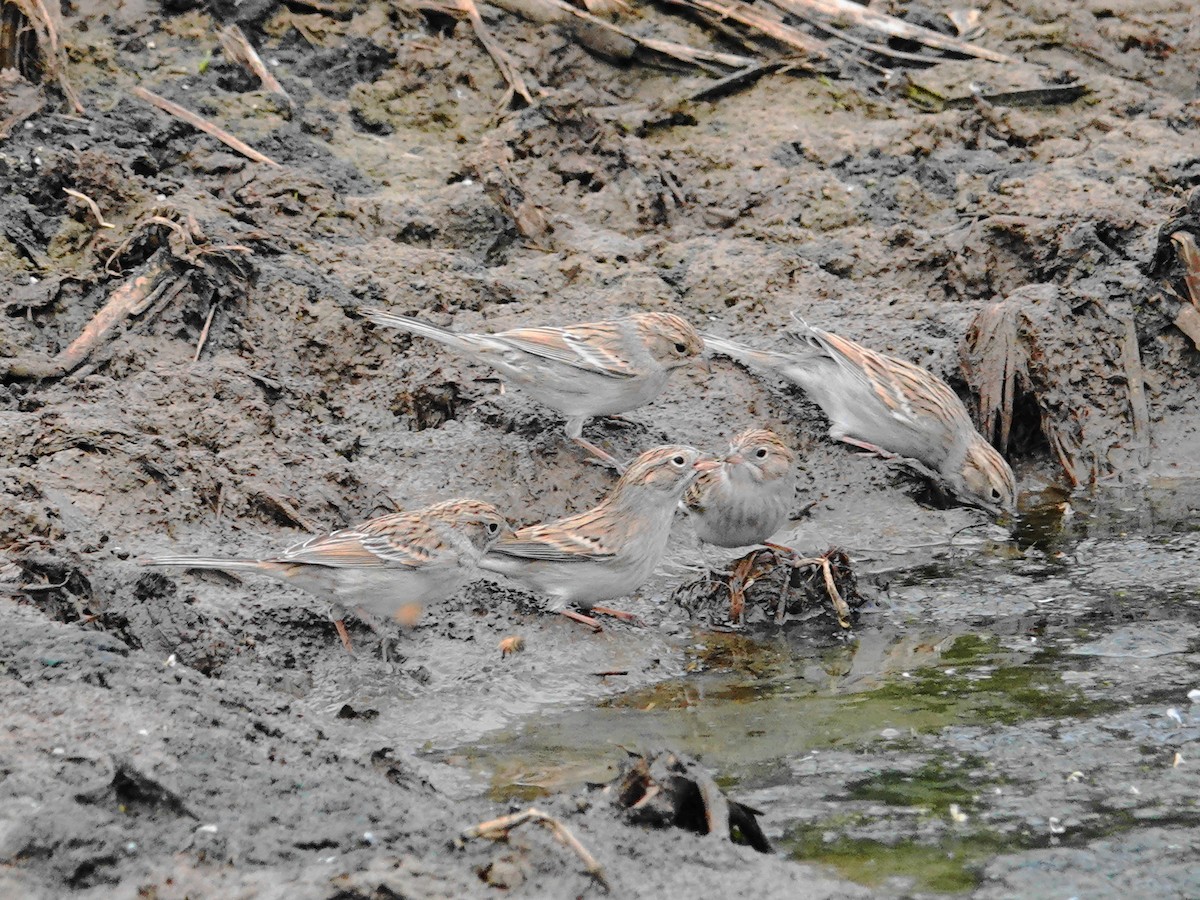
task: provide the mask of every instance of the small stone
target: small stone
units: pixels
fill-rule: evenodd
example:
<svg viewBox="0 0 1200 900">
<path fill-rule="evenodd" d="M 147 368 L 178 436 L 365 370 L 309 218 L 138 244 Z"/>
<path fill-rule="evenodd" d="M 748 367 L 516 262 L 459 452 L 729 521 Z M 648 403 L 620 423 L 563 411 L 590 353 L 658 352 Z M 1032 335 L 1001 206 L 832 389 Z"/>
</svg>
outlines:
<svg viewBox="0 0 1200 900">
<path fill-rule="evenodd" d="M 500 858 L 492 862 L 483 873 L 483 879 L 488 885 L 504 889 L 512 889 L 521 885 L 525 879 L 524 874 L 515 862 L 507 858 Z"/>
</svg>

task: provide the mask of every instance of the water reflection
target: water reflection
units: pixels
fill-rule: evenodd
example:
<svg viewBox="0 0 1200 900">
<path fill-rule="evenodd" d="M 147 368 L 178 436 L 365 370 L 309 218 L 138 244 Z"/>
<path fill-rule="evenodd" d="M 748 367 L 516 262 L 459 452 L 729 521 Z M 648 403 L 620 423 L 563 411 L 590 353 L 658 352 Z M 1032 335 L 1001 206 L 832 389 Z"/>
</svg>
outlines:
<svg viewBox="0 0 1200 900">
<path fill-rule="evenodd" d="M 1129 690 L 1130 668 L 1200 650 L 1200 535 L 1196 526 L 1200 487 L 1190 482 L 1108 491 L 1089 497 L 1055 498 L 1026 510 L 1009 543 L 989 541 L 947 548 L 934 563 L 876 579 L 877 607 L 845 643 L 813 638 L 800 622 L 745 634 L 695 633 L 687 651 L 686 674 L 582 708 L 539 713 L 470 747 L 437 756 L 473 773 L 479 790 L 496 799 L 526 799 L 609 779 L 622 747 L 668 746 L 697 756 L 719 772 L 723 782 L 758 797 L 794 797 L 809 768 L 825 766 L 823 753 L 845 751 L 865 761 L 886 751 L 894 764 L 906 743 L 954 728 L 1014 726 L 1032 720 L 1076 724 L 1138 703 Z M 919 884 L 930 890 L 961 890 L 973 884 L 970 866 L 1025 839 L 983 830 L 962 838 L 953 854 L 918 831 L 887 847 L 873 840 L 826 842 L 837 819 L 821 820 L 811 807 L 775 833 L 801 858 L 827 859 L 864 883 L 928 868 L 928 859 L 951 860 Z M 841 797 L 894 805 L 928 792 L 924 808 L 944 817 L 972 807 L 962 795 L 961 775 L 915 759 L 896 771 L 841 783 Z M 1139 702 L 1158 702 L 1151 682 Z"/>
</svg>

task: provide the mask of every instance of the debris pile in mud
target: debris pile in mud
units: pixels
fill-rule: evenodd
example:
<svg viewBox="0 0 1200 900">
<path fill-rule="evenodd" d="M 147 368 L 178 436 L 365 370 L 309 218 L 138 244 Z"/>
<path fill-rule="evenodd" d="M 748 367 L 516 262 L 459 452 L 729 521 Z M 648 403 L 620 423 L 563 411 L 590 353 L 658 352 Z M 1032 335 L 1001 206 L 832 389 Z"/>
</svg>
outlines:
<svg viewBox="0 0 1200 900">
<path fill-rule="evenodd" d="M 829 618 L 842 629 L 849 629 L 866 598 L 860 593 L 852 562 L 846 551 L 835 547 L 813 558 L 807 558 L 785 548 L 768 548 L 756 550 L 733 562 L 722 572 L 710 572 L 705 577 L 680 585 L 674 592 L 675 601 L 692 616 L 703 613 L 715 621 L 727 621 L 735 625 L 742 624 L 748 600 L 755 617 L 768 615 L 777 624 L 782 624 L 788 616 Z"/>
<path fill-rule="evenodd" d="M 676 827 L 702 834 L 712 834 L 748 844 L 761 853 L 771 853 L 771 845 L 756 820 L 761 812 L 726 797 L 709 772 L 693 758 L 666 750 L 645 753 L 630 753 L 622 762 L 618 777 L 603 789 L 617 807 L 624 810 L 630 823 L 660 827 Z"/>
</svg>

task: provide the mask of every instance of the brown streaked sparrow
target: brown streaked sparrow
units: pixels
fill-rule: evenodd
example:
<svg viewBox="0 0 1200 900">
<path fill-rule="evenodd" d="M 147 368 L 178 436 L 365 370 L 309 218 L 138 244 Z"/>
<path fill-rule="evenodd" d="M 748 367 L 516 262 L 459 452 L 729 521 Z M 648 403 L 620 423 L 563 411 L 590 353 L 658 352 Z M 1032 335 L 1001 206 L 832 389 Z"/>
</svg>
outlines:
<svg viewBox="0 0 1200 900">
<path fill-rule="evenodd" d="M 410 318 L 366 307 L 359 312 L 374 324 L 396 328 L 441 342 L 472 359 L 490 365 L 539 402 L 565 415 L 567 437 L 619 470 L 623 467 L 610 455 L 581 436 L 586 419 L 629 411 L 652 401 L 662 392 L 673 369 L 702 358 L 704 343 L 697 331 L 679 316 L 665 313 L 639 313 L 614 320 L 561 327 L 528 327 L 491 334 L 456 333 Z"/>
<path fill-rule="evenodd" d="M 769 370 L 801 386 L 831 420 L 829 434 L 832 438 L 875 453 L 912 459 L 931 470 L 962 500 L 996 514 L 1015 509 L 1016 487 L 1014 475 L 1006 461 L 976 430 L 963 403 L 944 381 L 917 365 L 874 351 L 798 320 L 798 328 L 787 333 L 793 344 L 785 351 L 761 351 L 724 339 L 706 337 L 706 345 L 753 368 Z"/>
<path fill-rule="evenodd" d="M 597 620 L 564 607 L 574 606 L 631 620 L 632 616 L 596 604 L 631 593 L 651 577 L 665 550 L 678 503 L 696 475 L 720 465 L 689 446 L 668 446 L 647 450 L 629 465 L 611 492 L 592 510 L 548 523 L 524 527 L 495 544 L 480 562 L 480 568 L 502 575 L 552 599 L 550 609 L 600 631 Z"/>
<path fill-rule="evenodd" d="M 774 431 L 752 428 L 736 436 L 731 443 L 727 454 L 717 467 L 700 474 L 687 490 L 683 502 L 700 540 L 720 547 L 731 548 L 763 543 L 782 527 L 792 506 L 796 478 L 794 453 Z"/>
<path fill-rule="evenodd" d="M 511 527 L 494 506 L 472 499 L 454 499 L 409 512 L 391 514 L 295 544 L 276 556 L 257 559 L 230 559 L 206 557 L 170 556 L 147 559 L 146 565 L 222 570 L 229 572 L 255 572 L 285 582 L 332 601 L 337 609 L 351 609 L 386 642 L 388 620 L 412 626 L 426 603 L 447 597 L 476 576 L 480 559 Z M 345 648 L 353 652 L 341 618 L 334 621 Z"/>
<path fill-rule="evenodd" d="M 682 503 L 701 541 L 727 549 L 763 543 L 785 559 L 799 557 L 794 551 L 768 541 L 785 523 L 792 505 L 796 478 L 794 453 L 774 431 L 752 427 L 736 436 L 718 467 L 700 474 L 688 489 Z M 746 557 L 735 568 L 729 580 L 730 621 L 740 623 L 744 606 L 746 579 L 753 557 Z"/>
</svg>

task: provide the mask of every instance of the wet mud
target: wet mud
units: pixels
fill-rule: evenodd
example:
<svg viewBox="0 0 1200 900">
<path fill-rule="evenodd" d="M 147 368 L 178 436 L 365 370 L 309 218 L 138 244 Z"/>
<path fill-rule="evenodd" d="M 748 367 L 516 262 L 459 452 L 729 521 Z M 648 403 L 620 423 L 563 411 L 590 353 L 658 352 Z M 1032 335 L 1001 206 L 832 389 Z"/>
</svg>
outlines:
<svg viewBox="0 0 1200 900">
<path fill-rule="evenodd" d="M 1090 92 L 1068 103 L 1022 106 L 973 101 L 926 112 L 912 100 L 1029 89 L 1030 67 L 955 60 L 888 76 L 845 53 L 713 99 L 673 106 L 711 78 L 597 56 L 595 37 L 483 7 L 487 25 L 543 92 L 533 108 L 499 108 L 506 86 L 466 21 L 433 5 L 185 2 L 63 5 L 64 71 L 86 111 L 78 114 L 37 66 L 0 76 L 0 488 L 0 893 L 16 895 L 303 896 L 567 896 L 597 889 L 574 857 L 535 827 L 502 844 L 454 841 L 462 829 L 533 801 L 566 823 L 604 866 L 615 896 L 854 896 L 975 892 L 980 896 L 1128 893 L 1134 867 L 1165 897 L 1196 887 L 1197 645 L 1197 351 L 1179 321 L 1189 290 L 1171 235 L 1197 232 L 1197 34 L 1189 4 L 983 4 L 984 44 L 1045 67 L 1033 83 L 1081 81 Z M 564 440 L 559 418 L 442 347 L 365 325 L 358 306 L 381 306 L 465 331 L 595 319 L 630 310 L 673 310 L 711 332 L 770 347 L 791 314 L 931 368 L 989 416 L 1022 485 L 1022 517 L 1011 527 L 941 503 L 897 467 L 829 443 L 822 414 L 793 387 L 756 377 L 726 360 L 680 372 L 655 403 L 585 433 L 620 458 L 669 440 L 716 451 L 751 423 L 787 434 L 804 461 L 786 542 L 814 555 L 837 545 L 851 554 L 866 603 L 848 634 L 820 614 L 729 633 L 686 614 L 671 592 L 712 564 L 681 521 L 662 571 L 624 606 L 650 623 L 591 635 L 505 585 L 482 582 L 429 609 L 391 664 L 342 651 L 321 600 L 259 579 L 145 570 L 138 560 L 160 553 L 255 555 L 373 516 L 454 496 L 478 496 L 524 524 L 588 508 L 613 481 Z M 632 827 L 585 785 L 615 774 L 623 744 L 666 746 L 702 758 L 731 797 L 759 810 L 775 855 L 691 834 Z M 222 51 L 217 31 L 238 22 L 289 95 L 270 94 Z M 145 101 L 139 86 L 197 112 L 279 164 L 256 163 Z M 713 39 L 699 23 L 646 6 L 629 27 L 700 47 Z M 888 6 L 917 23 L 937 18 L 919 3 Z M 1011 372 L 1014 391 L 994 405 L 996 372 Z M 503 659 L 500 641 L 517 634 L 526 650 Z M 124 309 L 98 334 L 97 311 Z"/>
</svg>

